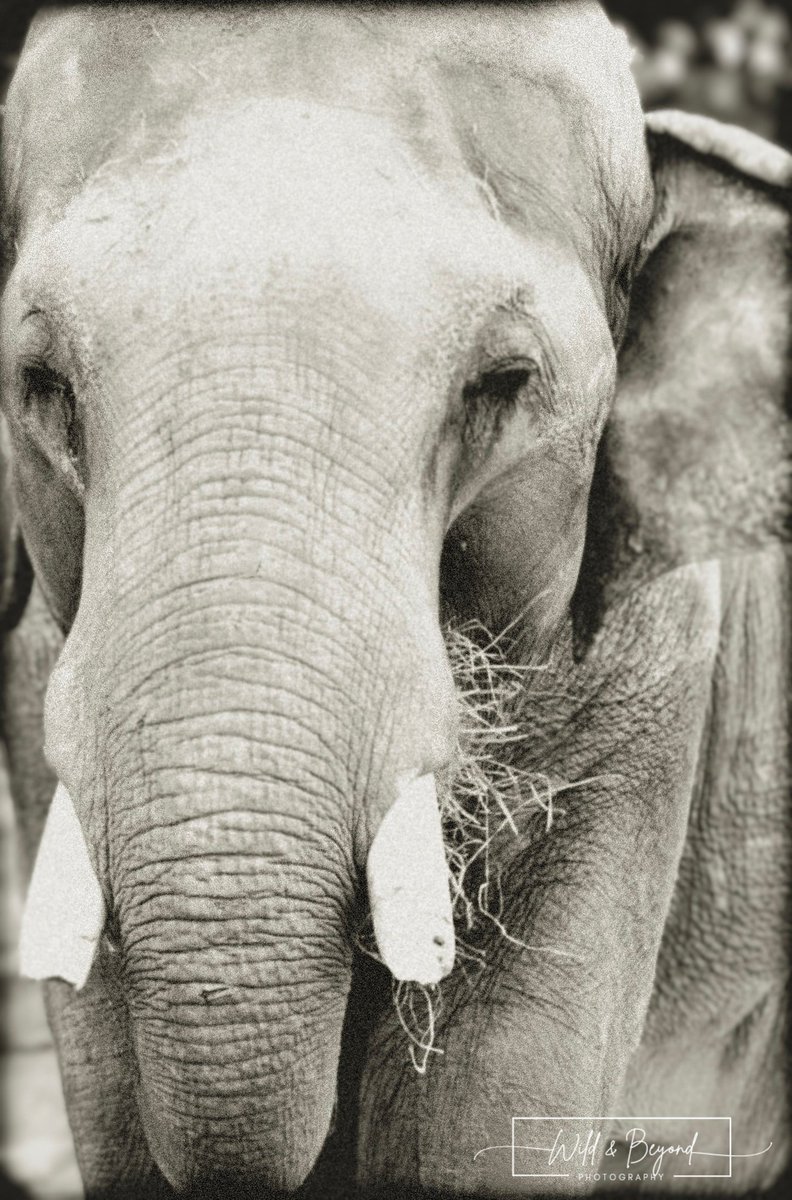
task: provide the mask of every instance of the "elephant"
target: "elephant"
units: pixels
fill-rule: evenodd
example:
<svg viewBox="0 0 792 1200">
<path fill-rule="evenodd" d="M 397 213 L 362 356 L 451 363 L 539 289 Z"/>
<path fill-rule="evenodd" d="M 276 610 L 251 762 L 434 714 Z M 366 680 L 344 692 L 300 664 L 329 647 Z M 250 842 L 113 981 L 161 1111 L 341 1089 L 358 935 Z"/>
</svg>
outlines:
<svg viewBox="0 0 792 1200">
<path fill-rule="evenodd" d="M 632 1113 L 653 1145 L 694 1144 L 706 1121 L 729 1120 L 728 1167 L 688 1154 L 717 1193 L 769 1186 L 787 1168 L 789 1115 L 784 1064 L 789 880 L 789 264 L 792 158 L 753 135 L 688 113 L 642 113 L 625 38 L 590 0 L 498 6 L 74 5 L 42 11 L 32 26 L 7 98 L 3 136 L 2 404 L 10 482 L 4 490 L 4 596 L 26 596 L 25 563 L 65 641 L 50 675 L 41 723 L 55 798 L 41 841 L 34 934 L 78 1157 L 88 1196 L 588 1194 L 607 1179 L 604 1139 L 583 1170 L 526 1169 L 525 1123 L 541 1147 L 561 1119 L 598 1121 L 623 1152 Z M 478 774 L 499 769 L 526 803 L 472 814 L 485 831 L 466 860 L 468 824 L 451 826 L 469 694 L 497 676 L 508 688 Z"/>
</svg>

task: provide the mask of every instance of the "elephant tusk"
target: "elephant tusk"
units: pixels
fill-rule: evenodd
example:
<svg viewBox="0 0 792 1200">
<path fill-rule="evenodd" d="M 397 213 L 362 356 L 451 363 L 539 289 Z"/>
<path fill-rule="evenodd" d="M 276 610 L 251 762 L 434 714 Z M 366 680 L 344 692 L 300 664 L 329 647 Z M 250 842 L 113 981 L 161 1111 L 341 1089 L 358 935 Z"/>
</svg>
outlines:
<svg viewBox="0 0 792 1200">
<path fill-rule="evenodd" d="M 434 775 L 429 774 L 400 784 L 397 799 L 385 815 L 371 845 L 367 862 L 367 878 L 376 942 L 382 959 L 396 979 L 429 985 L 438 983 L 454 966 L 455 938 L 448 875 Z"/>
<path fill-rule="evenodd" d="M 59 783 L 52 801 L 39 847 L 22 917 L 20 941 L 20 973 L 36 980 L 59 977 L 81 988 L 87 980 L 105 922 L 106 910 L 101 888 L 89 857 L 86 841 L 69 793 Z"/>
</svg>

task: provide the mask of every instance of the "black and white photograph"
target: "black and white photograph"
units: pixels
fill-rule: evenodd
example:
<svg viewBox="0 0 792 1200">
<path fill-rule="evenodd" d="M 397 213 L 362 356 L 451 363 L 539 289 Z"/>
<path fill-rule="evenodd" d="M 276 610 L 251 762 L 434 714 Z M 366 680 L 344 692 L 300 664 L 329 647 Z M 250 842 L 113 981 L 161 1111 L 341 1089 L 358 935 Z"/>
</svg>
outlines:
<svg viewBox="0 0 792 1200">
<path fill-rule="evenodd" d="M 0 1200 L 506 1200 L 513 1197 L 778 1200 L 792 1193 L 792 7 L 786 0 L 515 0 L 498 3 L 55 2 L 0 0 Z"/>
</svg>

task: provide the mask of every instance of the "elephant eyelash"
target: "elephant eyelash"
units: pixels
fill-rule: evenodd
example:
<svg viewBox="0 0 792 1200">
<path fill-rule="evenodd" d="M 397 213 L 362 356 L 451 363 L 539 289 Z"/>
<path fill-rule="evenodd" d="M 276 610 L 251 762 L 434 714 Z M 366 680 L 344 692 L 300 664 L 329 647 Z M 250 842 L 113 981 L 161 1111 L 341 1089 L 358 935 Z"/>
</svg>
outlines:
<svg viewBox="0 0 792 1200">
<path fill-rule="evenodd" d="M 474 450 L 484 450 L 499 436 L 505 419 L 520 405 L 528 405 L 531 401 L 536 381 L 536 371 L 532 365 L 520 363 L 485 372 L 476 381 L 465 386 L 462 392 L 464 414 L 462 426 L 462 441 L 465 446 Z"/>
<path fill-rule="evenodd" d="M 70 462 L 76 468 L 80 460 L 81 442 L 76 415 L 76 398 L 70 382 L 47 364 L 38 362 L 24 364 L 22 371 L 22 389 L 24 409 L 29 422 L 34 409 L 56 409 L 61 419 L 66 443 L 66 448 Z"/>
</svg>

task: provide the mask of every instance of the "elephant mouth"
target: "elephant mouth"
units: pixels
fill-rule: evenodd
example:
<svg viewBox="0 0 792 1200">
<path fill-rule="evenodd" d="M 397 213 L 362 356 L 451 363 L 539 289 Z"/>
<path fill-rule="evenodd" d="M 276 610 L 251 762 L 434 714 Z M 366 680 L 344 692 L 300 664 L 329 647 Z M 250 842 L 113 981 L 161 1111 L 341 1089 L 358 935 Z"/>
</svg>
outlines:
<svg viewBox="0 0 792 1200">
<path fill-rule="evenodd" d="M 519 665 L 509 659 L 507 640 L 491 636 L 482 624 L 469 622 L 462 625 L 446 624 L 443 633 L 456 691 L 458 716 L 456 753 L 449 767 L 435 778 L 456 936 L 456 953 L 467 971 L 480 972 L 488 968 L 493 934 L 525 949 L 525 945 L 509 928 L 503 916 L 502 876 L 511 852 L 522 849 L 553 826 L 555 797 L 576 785 L 520 765 L 531 737 L 522 712 L 527 680 L 546 670 L 541 662 Z M 436 1020 L 442 1000 L 442 986 L 394 980 L 393 1002 L 407 1041 L 413 1068 L 424 1075 L 432 1055 L 440 1052 L 435 1045 Z M 370 915 L 355 937 L 357 949 L 379 962 L 383 962 Z M 561 952 L 554 946 L 541 948 L 550 953 Z"/>
</svg>

